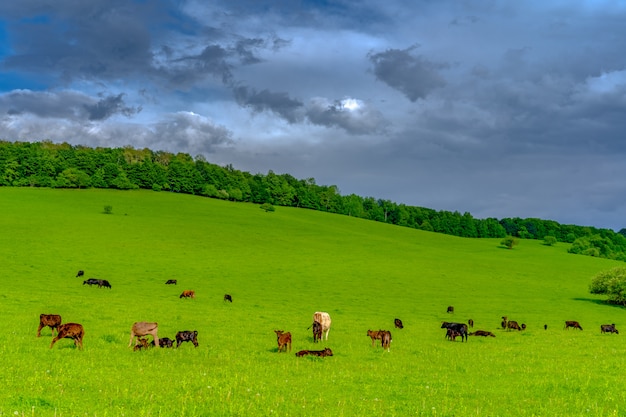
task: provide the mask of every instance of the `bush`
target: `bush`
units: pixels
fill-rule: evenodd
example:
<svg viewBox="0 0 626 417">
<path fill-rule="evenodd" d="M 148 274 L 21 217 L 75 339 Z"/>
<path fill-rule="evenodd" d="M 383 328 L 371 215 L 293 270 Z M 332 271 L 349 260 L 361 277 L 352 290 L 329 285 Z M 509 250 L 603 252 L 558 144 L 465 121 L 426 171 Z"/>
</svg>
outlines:
<svg viewBox="0 0 626 417">
<path fill-rule="evenodd" d="M 514 246 L 518 244 L 518 239 L 515 239 L 517 238 L 510 236 L 508 236 L 506 237 L 499 243 L 508 249 L 512 249 L 513 247 Z"/>
<path fill-rule="evenodd" d="M 552 236 L 545 236 L 544 239 L 544 245 L 551 246 L 552 246 L 557 243 L 557 241 L 556 237 Z"/>
<path fill-rule="evenodd" d="M 111 205 L 105 205 L 104 208 L 104 214 L 112 214 L 112 211 L 113 209 Z"/>
<path fill-rule="evenodd" d="M 614 267 L 616 268 L 601 272 L 593 278 L 589 288 L 590 294 L 598 294 L 607 295 L 610 303 L 626 305 L 626 267 Z"/>
<path fill-rule="evenodd" d="M 266 212 L 273 212 L 275 211 L 275 207 L 271 204 L 269 203 L 265 203 L 260 206 L 261 210 L 262 209 Z"/>
</svg>

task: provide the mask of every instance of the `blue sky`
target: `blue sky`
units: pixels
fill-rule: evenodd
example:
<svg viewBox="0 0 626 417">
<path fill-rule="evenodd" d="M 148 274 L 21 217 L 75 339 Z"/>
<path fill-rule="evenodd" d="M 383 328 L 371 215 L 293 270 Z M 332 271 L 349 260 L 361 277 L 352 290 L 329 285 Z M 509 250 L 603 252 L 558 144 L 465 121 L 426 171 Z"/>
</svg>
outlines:
<svg viewBox="0 0 626 417">
<path fill-rule="evenodd" d="M 336 185 L 342 194 L 354 193 L 417 206 L 472 213 L 475 217 L 536 217 L 565 223 L 620 229 L 626 224 L 626 1 L 396 1 L 166 1 L 92 0 L 88 2 L 26 0 L 0 3 L 0 138 L 13 141 L 53 140 L 92 146 L 130 146 L 205 156 L 208 161 L 255 173 L 289 173 L 298 178 L 315 178 L 318 184 Z"/>
</svg>

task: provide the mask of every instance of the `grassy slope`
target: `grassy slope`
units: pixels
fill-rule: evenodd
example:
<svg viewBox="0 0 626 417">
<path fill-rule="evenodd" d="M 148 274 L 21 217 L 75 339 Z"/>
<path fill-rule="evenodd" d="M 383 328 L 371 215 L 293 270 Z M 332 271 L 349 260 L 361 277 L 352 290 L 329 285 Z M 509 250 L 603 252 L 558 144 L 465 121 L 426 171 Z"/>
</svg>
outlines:
<svg viewBox="0 0 626 417">
<path fill-rule="evenodd" d="M 586 290 L 593 274 L 621 263 L 567 254 L 563 243 L 550 248 L 534 241 L 524 241 L 512 251 L 500 248 L 497 240 L 469 240 L 313 211 L 282 208 L 267 214 L 256 206 L 167 193 L 0 188 L 0 258 L 3 266 L 0 281 L 0 307 L 6 320 L 0 322 L 0 355 L 5 365 L 0 371 L 5 390 L 0 391 L 0 413 L 31 413 L 38 415 L 363 415 L 367 413 L 393 415 L 617 415 L 626 402 L 619 372 L 626 349 L 620 335 L 600 335 L 599 324 L 626 322 L 623 309 L 602 304 Z M 198 329 L 200 348 L 185 344 L 178 349 L 135 352 L 127 348 L 130 325 L 139 320 L 159 321 L 161 336 L 173 337 L 177 330 Z M 336 356 L 322 360 L 276 353 L 275 328 L 293 332 L 294 350 L 323 348 L 312 343 L 309 327 L 313 311 L 328 310 L 334 322 L 327 343 Z M 35 336 L 39 313 L 56 313 L 86 326 L 85 350 L 79 353 L 69 340 L 60 340 L 52 351 L 48 329 L 39 340 Z M 496 339 L 471 338 L 467 344 L 445 342 L 441 320 L 465 321 L 471 317 L 479 328 L 496 332 Z M 366 329 L 392 329 L 393 339 L 391 354 L 371 348 Z M 73 275 L 82 268 L 87 276 L 109 279 L 112 290 L 91 288 Z M 498 329 L 502 314 L 529 326 L 524 333 L 507 333 Z M 563 320 L 580 320 L 584 332 L 563 331 Z M 196 300 L 181 300 L 177 297 L 184 288 L 197 291 Z M 393 318 L 402 318 L 406 328 L 393 330 Z M 224 293 L 233 294 L 233 305 L 222 303 Z M 102 214 L 104 205 L 113 205 L 113 215 Z M 170 278 L 179 279 L 177 287 L 163 285 Z M 445 313 L 447 305 L 455 305 L 454 317 Z"/>
</svg>

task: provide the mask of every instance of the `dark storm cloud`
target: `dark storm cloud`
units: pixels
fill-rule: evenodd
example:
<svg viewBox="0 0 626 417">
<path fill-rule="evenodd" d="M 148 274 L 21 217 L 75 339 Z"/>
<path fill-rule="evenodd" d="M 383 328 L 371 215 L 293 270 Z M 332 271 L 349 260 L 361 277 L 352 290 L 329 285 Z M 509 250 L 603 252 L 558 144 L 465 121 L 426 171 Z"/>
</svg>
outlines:
<svg viewBox="0 0 626 417">
<path fill-rule="evenodd" d="M 265 111 L 271 111 L 278 115 L 290 123 L 295 123 L 302 118 L 299 110 L 303 107 L 303 103 L 296 99 L 290 98 L 288 94 L 283 92 L 271 92 L 267 90 L 257 91 L 251 87 L 243 86 L 233 87 L 233 91 L 236 101 L 242 106 L 251 108 L 254 112 L 259 113 Z"/>
<path fill-rule="evenodd" d="M 342 100 L 337 100 L 331 103 L 324 99 L 317 98 L 312 100 L 307 107 L 307 116 L 310 121 L 317 125 L 329 127 L 338 127 L 351 134 L 358 135 L 370 134 L 383 132 L 387 123 L 381 112 L 364 103 L 352 99 Z"/>
<path fill-rule="evenodd" d="M 374 67 L 373 71 L 377 79 L 384 82 L 391 87 L 403 93 L 407 98 L 413 102 L 421 98 L 425 98 L 429 93 L 435 89 L 445 86 L 446 82 L 440 72 L 443 69 L 447 68 L 448 64 L 436 63 L 428 60 L 421 56 L 416 56 L 412 53 L 418 46 L 413 46 L 403 50 L 397 49 L 388 49 L 383 52 L 371 52 L 368 57 Z"/>
<path fill-rule="evenodd" d="M 115 96 L 108 96 L 101 99 L 96 103 L 92 105 L 84 105 L 89 115 L 89 120 L 103 120 L 108 118 L 115 114 L 120 114 L 129 117 L 141 111 L 141 108 L 134 108 L 126 106 L 124 104 L 123 98 L 124 94 L 119 94 Z"/>
</svg>

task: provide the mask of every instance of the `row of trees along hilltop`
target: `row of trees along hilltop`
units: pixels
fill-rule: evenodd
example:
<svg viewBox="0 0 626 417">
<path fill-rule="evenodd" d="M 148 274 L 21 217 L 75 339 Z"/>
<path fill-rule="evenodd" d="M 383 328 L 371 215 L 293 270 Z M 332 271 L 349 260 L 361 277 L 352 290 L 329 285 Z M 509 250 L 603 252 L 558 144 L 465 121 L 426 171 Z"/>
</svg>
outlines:
<svg viewBox="0 0 626 417">
<path fill-rule="evenodd" d="M 18 142 L 0 141 L 0 185 L 63 188 L 83 188 L 148 189 L 192 194 L 219 199 L 304 208 L 346 215 L 408 227 L 469 238 L 499 238 L 511 236 L 527 239 L 546 239 L 572 243 L 571 252 L 626 261 L 626 228 L 617 233 L 608 229 L 560 224 L 554 221 L 532 218 L 476 219 L 469 213 L 442 211 L 396 203 L 386 200 L 354 195 L 341 195 L 336 186 L 318 185 L 313 178 L 297 179 L 288 174 L 253 174 L 235 169 L 230 165 L 222 167 L 208 162 L 203 156 L 192 157 L 184 153 L 173 153 L 128 147 L 118 148 L 94 148 L 47 141 L 37 142 Z"/>
</svg>

